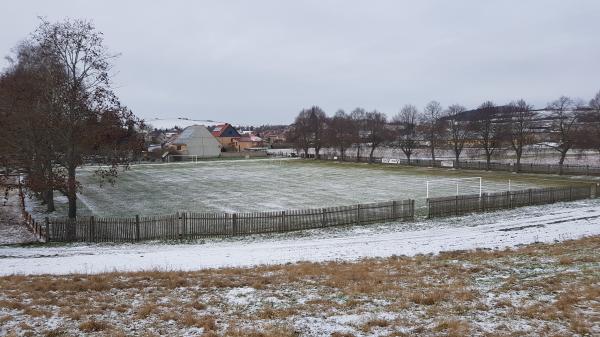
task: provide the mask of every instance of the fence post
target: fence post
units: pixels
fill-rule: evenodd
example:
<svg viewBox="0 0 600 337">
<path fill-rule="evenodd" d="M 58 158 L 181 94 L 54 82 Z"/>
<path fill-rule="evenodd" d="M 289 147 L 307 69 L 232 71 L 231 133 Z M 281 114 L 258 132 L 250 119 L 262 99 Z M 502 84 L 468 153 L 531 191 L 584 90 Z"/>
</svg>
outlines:
<svg viewBox="0 0 600 337">
<path fill-rule="evenodd" d="M 357 204 L 356 207 L 356 224 L 359 225 L 360 225 L 360 204 Z"/>
<path fill-rule="evenodd" d="M 322 212 L 321 223 L 322 227 L 325 227 L 326 225 L 326 209 L 324 208 L 322 208 Z"/>
<path fill-rule="evenodd" d="M 285 231 L 286 227 L 286 216 L 285 211 L 282 211 L 281 214 L 281 219 L 280 230 L 278 231 L 282 232 Z"/>
<path fill-rule="evenodd" d="M 233 213 L 232 216 L 232 229 L 233 235 L 236 235 L 238 231 L 237 214 L 238 213 Z"/>
<path fill-rule="evenodd" d="M 572 186 L 570 186 L 569 189 L 569 201 L 572 201 L 573 200 L 572 195 Z"/>
<path fill-rule="evenodd" d="M 90 241 L 94 242 L 95 238 L 95 220 L 94 216 L 90 216 L 89 221 L 89 230 L 88 232 Z"/>
<path fill-rule="evenodd" d="M 49 222 L 49 217 L 45 217 L 44 221 L 45 223 L 46 240 L 46 242 L 49 242 L 50 240 Z"/>
<path fill-rule="evenodd" d="M 455 201 L 455 215 L 457 216 L 459 215 L 458 206 L 458 200 L 459 196 L 457 195 L 456 194 Z"/>
<path fill-rule="evenodd" d="M 486 208 L 486 198 L 487 194 L 486 193 L 482 193 L 480 197 L 480 208 L 482 212 L 485 212 Z"/>
<path fill-rule="evenodd" d="M 410 219 L 414 220 L 415 216 L 415 200 L 413 199 L 409 199 L 410 209 Z"/>
<path fill-rule="evenodd" d="M 135 218 L 135 239 L 136 241 L 140 241 L 140 220 L 139 215 L 136 215 Z"/>
<path fill-rule="evenodd" d="M 396 209 L 397 207 L 397 201 L 393 200 L 392 203 L 391 208 L 392 206 L 392 213 L 391 211 L 392 217 L 393 220 L 397 219 Z"/>
</svg>

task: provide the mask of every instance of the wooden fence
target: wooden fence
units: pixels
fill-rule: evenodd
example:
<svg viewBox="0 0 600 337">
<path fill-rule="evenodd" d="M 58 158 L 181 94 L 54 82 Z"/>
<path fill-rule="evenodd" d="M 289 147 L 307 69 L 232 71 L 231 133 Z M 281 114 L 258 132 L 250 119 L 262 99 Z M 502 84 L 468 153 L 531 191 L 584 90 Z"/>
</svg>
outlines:
<svg viewBox="0 0 600 337">
<path fill-rule="evenodd" d="M 600 176 L 600 167 L 596 166 L 582 165 L 567 165 L 545 164 L 521 163 L 519 170 L 516 164 L 511 163 L 491 162 L 489 169 L 491 171 L 500 171 L 529 173 L 548 174 L 576 175 L 593 176 Z M 487 170 L 487 165 L 485 161 L 459 161 L 458 163 L 454 160 L 411 159 L 410 163 L 407 159 L 401 158 L 391 158 L 394 162 L 390 162 L 380 157 L 374 157 L 372 162 L 379 163 L 390 164 L 424 167 L 447 167 L 444 163 L 450 163 L 455 168 L 481 170 Z M 369 162 L 369 157 L 359 157 L 359 158 L 347 156 L 343 160 L 349 162 Z M 342 161 L 341 157 L 328 154 L 320 156 L 324 160 L 335 160 Z"/>
<path fill-rule="evenodd" d="M 596 185 L 589 186 L 565 187 L 534 189 L 486 194 L 478 195 L 461 195 L 453 197 L 447 197 L 431 198 L 427 199 L 428 218 L 432 218 L 461 215 L 470 213 L 492 211 L 525 206 L 547 204 L 563 201 L 570 201 L 584 199 L 597 196 Z"/>
<path fill-rule="evenodd" d="M 251 234 L 281 232 L 345 225 L 393 221 L 409 221 L 414 219 L 415 209 L 414 200 L 404 200 L 387 202 L 325 208 L 266 212 L 226 214 L 187 212 L 164 216 L 142 217 L 138 216 L 125 218 L 80 217 L 76 219 L 62 218 L 46 219 L 47 240 L 66 242 L 76 241 L 97 242 L 115 242 L 149 240 L 172 240 L 235 236 Z"/>
</svg>

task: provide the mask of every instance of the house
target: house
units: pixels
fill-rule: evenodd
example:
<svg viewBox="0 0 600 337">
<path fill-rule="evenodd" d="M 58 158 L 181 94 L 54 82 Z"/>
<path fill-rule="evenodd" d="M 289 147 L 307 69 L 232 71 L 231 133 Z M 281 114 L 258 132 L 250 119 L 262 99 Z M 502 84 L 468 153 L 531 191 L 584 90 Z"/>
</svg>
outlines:
<svg viewBox="0 0 600 337">
<path fill-rule="evenodd" d="M 240 133 L 229 123 L 225 123 L 214 126 L 211 132 L 214 137 L 219 141 L 222 146 L 223 151 L 237 151 L 237 147 L 234 143 L 234 139 L 241 137 Z"/>
<path fill-rule="evenodd" d="M 220 155 L 222 146 L 219 142 L 204 125 L 194 125 L 186 128 L 172 140 L 169 143 L 169 150 L 181 155 L 187 155 L 196 156 L 203 158 L 219 157 Z"/>
<path fill-rule="evenodd" d="M 233 139 L 233 144 L 237 151 L 255 150 L 258 148 L 264 147 L 264 143 L 262 138 L 249 134 L 250 135 L 245 135 L 241 137 Z"/>
</svg>

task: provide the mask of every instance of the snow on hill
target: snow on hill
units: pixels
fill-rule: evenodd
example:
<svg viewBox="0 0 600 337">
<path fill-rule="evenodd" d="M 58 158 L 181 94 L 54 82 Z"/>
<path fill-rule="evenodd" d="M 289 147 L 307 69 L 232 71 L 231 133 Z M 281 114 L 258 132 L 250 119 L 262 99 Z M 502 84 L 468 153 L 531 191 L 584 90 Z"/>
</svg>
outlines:
<svg viewBox="0 0 600 337">
<path fill-rule="evenodd" d="M 210 120 L 197 120 L 186 118 L 154 118 L 150 119 L 145 119 L 145 124 L 150 125 L 154 128 L 159 129 L 170 129 L 176 127 L 184 128 L 193 125 L 199 125 L 210 126 L 224 123 L 222 122 Z"/>
</svg>

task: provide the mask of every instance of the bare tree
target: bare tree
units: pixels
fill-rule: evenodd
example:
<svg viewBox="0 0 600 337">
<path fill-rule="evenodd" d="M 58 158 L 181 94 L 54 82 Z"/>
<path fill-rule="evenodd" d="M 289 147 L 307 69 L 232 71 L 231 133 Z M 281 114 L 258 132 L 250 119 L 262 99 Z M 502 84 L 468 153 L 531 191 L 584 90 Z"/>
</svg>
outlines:
<svg viewBox="0 0 600 337">
<path fill-rule="evenodd" d="M 417 136 L 418 112 L 417 108 L 413 105 L 408 104 L 403 107 L 398 114 L 393 117 L 392 122 L 398 125 L 398 130 L 396 132 L 396 142 L 406 157 L 409 165 L 411 161 L 411 157 L 417 145 L 418 140 Z"/>
<path fill-rule="evenodd" d="M 423 130 L 424 137 L 427 142 L 430 149 L 431 155 L 432 160 L 435 161 L 435 152 L 436 146 L 439 141 L 439 139 L 443 137 L 444 129 L 443 124 L 441 120 L 442 114 L 442 107 L 440 103 L 436 101 L 431 101 L 425 106 L 424 113 L 422 117 L 421 126 Z"/>
<path fill-rule="evenodd" d="M 585 132 L 581 135 L 580 141 L 585 147 L 589 148 L 594 149 L 600 153 L 600 90 L 595 96 L 595 97 L 590 100 L 589 105 L 590 110 L 585 114 Z"/>
<path fill-rule="evenodd" d="M 320 160 L 320 151 L 326 144 L 326 128 L 328 120 L 327 116 L 323 110 L 317 106 L 312 106 L 309 111 L 309 120 L 310 128 L 312 132 L 312 145 L 315 150 L 315 158 Z"/>
<path fill-rule="evenodd" d="M 534 143 L 534 122 L 535 112 L 532 111 L 533 107 L 524 100 L 522 99 L 515 102 L 511 102 L 509 106 L 510 113 L 509 120 L 505 125 L 505 133 L 516 155 L 516 171 L 521 172 L 521 159 L 526 146 Z"/>
<path fill-rule="evenodd" d="M 464 113 L 467 109 L 463 106 L 458 104 L 449 106 L 444 119 L 446 121 L 449 137 L 450 144 L 455 156 L 456 166 L 459 167 L 459 159 L 464 147 L 465 143 L 471 134 L 471 124 L 469 120 L 465 118 Z"/>
<path fill-rule="evenodd" d="M 366 133 L 366 137 L 365 139 L 370 145 L 369 163 L 373 163 L 373 156 L 375 149 L 385 142 L 389 140 L 389 132 L 386 126 L 387 122 L 386 115 L 375 110 L 374 111 L 366 113 L 364 123 Z"/>
<path fill-rule="evenodd" d="M 60 70 L 54 74 L 65 77 L 62 85 L 56 88 L 60 91 L 59 100 L 56 104 L 57 108 L 49 119 L 53 133 L 53 145 L 59 156 L 56 163 L 66 169 L 67 175 L 66 189 L 69 206 L 68 216 L 75 219 L 77 212 L 77 192 L 79 184 L 76 178 L 76 171 L 90 156 L 109 165 L 109 169 L 101 169 L 97 171 L 100 177 L 110 179 L 116 177 L 118 165 L 126 165 L 132 154 L 141 145 L 134 131 L 135 127 L 139 122 L 131 112 L 121 105 L 111 89 L 110 78 L 111 60 L 117 56 L 109 53 L 104 45 L 102 35 L 90 22 L 82 20 L 68 20 L 58 23 L 42 22 L 33 35 L 32 42 L 38 46 L 46 58 L 50 58 L 60 65 Z"/>
<path fill-rule="evenodd" d="M 328 143 L 340 151 L 341 160 L 345 159 L 346 151 L 347 149 L 357 142 L 358 134 L 357 128 L 356 128 L 350 115 L 346 114 L 343 110 L 338 110 L 335 114 L 329 121 L 329 125 L 327 134 L 329 134 Z"/>
<path fill-rule="evenodd" d="M 304 152 L 304 156 L 308 159 L 309 151 L 312 141 L 312 131 L 310 123 L 310 110 L 303 109 L 298 115 L 295 119 L 293 124 L 287 136 L 287 141 L 293 144 L 296 148 L 301 150 Z"/>
<path fill-rule="evenodd" d="M 362 146 L 366 141 L 366 134 L 365 127 L 366 113 L 365 109 L 361 108 L 356 108 L 351 112 L 350 117 L 352 121 L 353 126 L 356 131 L 357 136 L 354 144 L 357 150 L 356 161 L 360 161 L 360 158 Z"/>
<path fill-rule="evenodd" d="M 486 101 L 480 105 L 474 118 L 473 130 L 474 134 L 478 141 L 479 146 L 484 150 L 486 158 L 486 169 L 490 171 L 491 165 L 491 158 L 494 153 L 501 145 L 501 132 L 500 123 L 498 120 L 498 109 L 492 101 Z"/>
<path fill-rule="evenodd" d="M 579 130 L 579 124 L 577 123 L 580 117 L 574 102 L 570 97 L 562 96 L 549 104 L 548 109 L 553 112 L 551 113 L 552 123 L 549 134 L 550 138 L 547 145 L 559 152 L 560 156 L 559 161 L 560 172 L 562 175 L 563 166 L 565 158 L 568 152 L 573 146 L 577 140 L 577 134 Z"/>
</svg>

